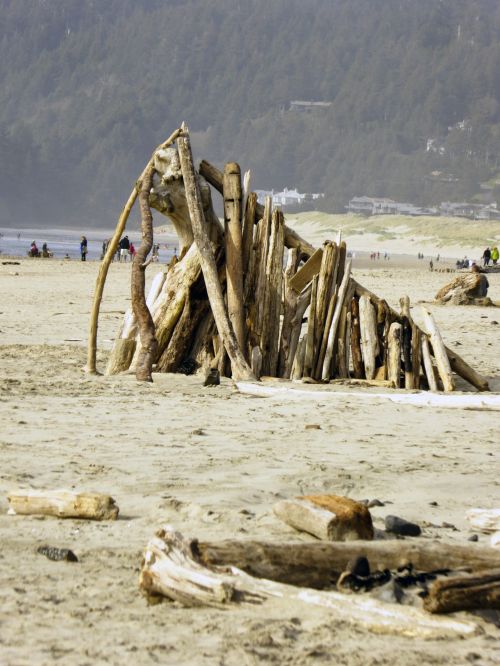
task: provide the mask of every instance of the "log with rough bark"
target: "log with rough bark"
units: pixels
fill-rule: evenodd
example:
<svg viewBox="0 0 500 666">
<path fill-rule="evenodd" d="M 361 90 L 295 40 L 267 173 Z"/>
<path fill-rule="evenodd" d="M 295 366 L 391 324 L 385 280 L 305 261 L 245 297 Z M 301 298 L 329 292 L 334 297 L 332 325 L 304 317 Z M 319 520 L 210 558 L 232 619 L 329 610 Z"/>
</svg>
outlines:
<svg viewBox="0 0 500 666">
<path fill-rule="evenodd" d="M 310 303 L 312 290 L 312 286 L 311 284 L 298 296 L 297 303 L 291 322 L 290 347 L 289 353 L 283 376 L 285 378 L 291 377 L 292 369 L 296 355 L 302 328 L 302 323 L 304 315 Z"/>
<path fill-rule="evenodd" d="M 272 216 L 267 257 L 264 304 L 262 320 L 261 349 L 263 358 L 262 367 L 262 373 L 271 376 L 275 376 L 277 372 L 279 348 L 280 315 L 281 311 L 284 243 L 284 220 L 282 211 L 274 210 Z"/>
<path fill-rule="evenodd" d="M 292 289 L 299 293 L 312 281 L 314 277 L 318 275 L 320 271 L 322 262 L 323 252 L 323 248 L 318 248 L 307 260 L 301 268 L 295 274 L 290 283 Z"/>
<path fill-rule="evenodd" d="M 243 287 L 242 227 L 242 194 L 240 166 L 232 162 L 225 165 L 223 179 L 223 190 L 224 208 L 227 292 L 227 303 L 229 317 L 240 349 L 244 351 L 245 345 Z"/>
<path fill-rule="evenodd" d="M 481 289 L 481 283 L 487 278 L 479 273 L 475 272 L 466 274 L 462 274 L 457 277 L 450 283 L 441 288 L 436 294 L 435 299 L 442 303 L 450 303 L 455 305 L 470 304 L 474 303 L 475 299 L 486 297 L 486 291 Z"/>
<path fill-rule="evenodd" d="M 421 307 L 427 334 L 429 335 L 434 355 L 437 365 L 439 374 L 445 391 L 450 392 L 455 389 L 455 385 L 448 356 L 442 338 L 432 314 L 423 307 Z"/>
<path fill-rule="evenodd" d="M 284 240 L 286 248 L 296 248 L 299 252 L 301 256 L 307 259 L 315 252 L 315 248 L 292 229 L 285 225 L 284 232 Z M 199 173 L 218 191 L 222 194 L 222 172 L 205 160 L 201 160 L 199 167 Z M 257 222 L 263 217 L 264 207 L 257 202 L 255 210 L 255 222 Z"/>
<path fill-rule="evenodd" d="M 421 345 L 422 359 L 428 386 L 430 391 L 437 391 L 437 384 L 435 376 L 429 348 L 429 344 L 427 334 L 422 335 Z"/>
<path fill-rule="evenodd" d="M 361 346 L 364 368 L 367 380 L 375 378 L 376 364 L 376 358 L 379 353 L 379 349 L 377 331 L 377 320 L 376 311 L 368 295 L 362 295 L 359 300 L 359 313 L 361 336 Z"/>
<path fill-rule="evenodd" d="M 136 365 L 136 380 L 152 382 L 152 367 L 158 352 L 158 344 L 155 334 L 155 326 L 149 309 L 146 304 L 145 287 L 145 272 L 147 265 L 147 258 L 152 249 L 153 241 L 153 220 L 149 202 L 153 173 L 153 165 L 149 166 L 144 175 L 139 196 L 141 215 L 141 225 L 142 241 L 133 260 L 131 272 L 131 295 L 132 309 L 137 322 L 141 344 Z"/>
<path fill-rule="evenodd" d="M 305 354 L 307 343 L 307 332 L 301 339 L 298 345 L 293 364 L 291 370 L 291 380 L 300 380 L 304 373 L 304 366 Z"/>
<path fill-rule="evenodd" d="M 387 375 L 388 380 L 397 388 L 400 388 L 401 365 L 401 325 L 395 321 L 390 327 L 388 337 Z"/>
<path fill-rule="evenodd" d="M 317 296 L 317 300 L 315 316 L 315 329 L 319 336 L 323 331 L 327 312 L 333 289 L 333 280 L 336 261 L 337 249 L 336 244 L 326 241 L 323 245 L 323 251 L 318 280 Z M 317 337 L 316 344 L 319 352 L 321 345 L 321 337 Z M 318 363 L 318 358 L 316 358 L 314 363 Z"/>
<path fill-rule="evenodd" d="M 318 274 L 313 279 L 312 284 L 311 299 L 308 317 L 307 334 L 303 372 L 303 376 L 308 377 L 312 377 L 313 367 L 315 355 L 315 315 L 317 300 L 317 296 Z"/>
<path fill-rule="evenodd" d="M 308 604 L 323 607 L 332 617 L 332 621 L 339 620 L 379 633 L 397 634 L 427 639 L 450 636 L 473 636 L 479 631 L 474 623 L 429 615 L 416 608 L 387 604 L 365 595 L 350 595 L 335 591 L 325 591 L 303 588 L 249 575 L 232 562 L 226 561 L 223 568 L 208 564 L 204 559 L 203 544 L 187 540 L 171 528 L 167 527 L 158 531 L 145 550 L 139 585 L 142 592 L 153 598 L 164 596 L 189 606 L 209 605 L 221 608 L 231 603 L 262 604 L 274 597 L 285 599 L 306 609 Z"/>
<path fill-rule="evenodd" d="M 115 520 L 119 512 L 119 508 L 111 496 L 98 493 L 78 492 L 61 489 L 48 491 L 32 490 L 22 490 L 12 491 L 8 494 L 9 510 L 9 515 L 47 515 L 65 518 L 77 518 L 97 520 Z"/>
<path fill-rule="evenodd" d="M 350 259 L 345 267 L 341 267 L 342 255 L 339 250 L 339 273 L 342 272 L 342 280 L 339 286 L 331 325 L 327 334 L 327 342 L 322 369 L 322 380 L 327 381 L 332 377 L 331 370 L 334 353 L 338 327 L 344 302 L 349 288 L 351 265 Z"/>
<path fill-rule="evenodd" d="M 216 263 L 212 248 L 207 234 L 199 190 L 194 169 L 188 130 L 185 126 L 182 137 L 178 139 L 179 153 L 189 211 L 192 224 L 194 237 L 200 256 L 200 261 L 209 300 L 219 334 L 222 339 L 230 359 L 232 372 L 234 378 L 256 379 L 247 363 L 242 351 L 239 347 L 228 317 L 218 276 Z"/>
<path fill-rule="evenodd" d="M 206 316 L 208 309 L 208 303 L 206 299 L 195 300 L 188 297 L 185 301 L 182 313 L 176 325 L 173 333 L 168 345 L 160 356 L 157 362 L 156 371 L 161 372 L 175 372 L 184 359 L 193 356 L 189 354 L 195 332 L 202 319 Z"/>
<path fill-rule="evenodd" d="M 292 326 L 293 318 L 297 308 L 298 296 L 294 290 L 290 288 L 290 281 L 297 269 L 298 263 L 298 252 L 295 248 L 288 251 L 287 263 L 283 275 L 283 320 L 281 328 L 278 367 L 277 374 L 281 377 L 285 377 L 287 365 L 291 365 L 288 360 L 290 356 L 291 348 L 291 338 L 293 330 Z"/>
<path fill-rule="evenodd" d="M 346 497 L 331 495 L 297 497 L 291 500 L 282 500 L 273 506 L 274 513 L 287 524 L 300 531 L 304 531 L 320 539 L 334 541 L 347 541 L 363 539 L 373 540 L 373 527 L 370 512 L 366 506 Z"/>
<path fill-rule="evenodd" d="M 467 610 L 488 609 L 500 610 L 500 569 L 480 571 L 472 575 L 459 575 L 437 580 L 430 587 L 427 595 L 424 599 L 424 609 L 432 613 L 449 613 Z"/>
<path fill-rule="evenodd" d="M 322 331 L 320 340 L 318 343 L 318 350 L 314 375 L 316 379 L 321 379 L 322 375 L 323 365 L 328 343 L 329 332 L 331 327 L 338 295 L 339 285 L 337 283 L 339 257 L 338 247 L 336 243 L 332 243 L 332 257 L 331 261 L 333 265 L 330 290 L 327 305 L 325 316 L 321 320 Z"/>
<path fill-rule="evenodd" d="M 362 358 L 361 341 L 361 333 L 359 315 L 359 299 L 354 296 L 351 300 L 351 355 L 353 363 L 353 375 L 355 379 L 365 379 L 365 374 Z"/>
</svg>

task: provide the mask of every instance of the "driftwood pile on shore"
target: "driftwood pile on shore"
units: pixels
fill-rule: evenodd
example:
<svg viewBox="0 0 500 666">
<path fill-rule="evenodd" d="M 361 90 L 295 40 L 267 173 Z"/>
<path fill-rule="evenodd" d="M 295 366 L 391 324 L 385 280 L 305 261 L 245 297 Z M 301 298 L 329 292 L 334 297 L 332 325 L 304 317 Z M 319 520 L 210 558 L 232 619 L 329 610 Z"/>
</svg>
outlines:
<svg viewBox="0 0 500 666">
<path fill-rule="evenodd" d="M 476 305 L 489 306 L 493 305 L 491 300 L 486 294 L 488 285 L 486 277 L 481 272 L 471 272 L 458 276 L 451 282 L 441 288 L 437 293 L 435 297 L 436 301 L 443 303 L 449 303 L 455 305 Z"/>
<path fill-rule="evenodd" d="M 254 380 L 264 376 L 298 380 L 326 382 L 351 378 L 386 387 L 454 391 L 455 385 L 454 371 L 479 390 L 488 390 L 488 383 L 452 351 L 446 348 L 431 314 L 424 310 L 425 331 L 411 319 L 409 298 L 401 299 L 401 312 L 396 312 L 384 301 L 365 289 L 353 278 L 345 242 L 327 241 L 317 250 L 286 225 L 282 210 L 272 208 L 270 197 L 261 206 L 255 193 L 249 191 L 249 173 L 242 180 L 239 166 L 231 161 L 222 172 L 204 160 L 195 171 L 187 128 L 183 127 L 154 152 L 124 210 L 129 210 L 134 191 L 140 195 L 144 239 L 132 268 L 132 310 L 127 314 L 109 357 L 106 374 L 134 371 L 139 379 L 151 380 L 151 372 L 192 372 L 217 367 L 221 375 Z M 144 293 L 144 272 L 152 242 L 151 206 L 169 217 L 175 227 L 181 248 L 178 261 L 156 276 L 146 300 Z M 223 195 L 224 226 L 219 222 L 212 205 L 212 188 Z M 95 341 L 97 321 L 92 320 L 87 370 L 95 369 Z M 108 252 L 111 257 L 123 226 L 124 212 Z M 102 275 L 95 293 L 102 293 Z"/>
</svg>

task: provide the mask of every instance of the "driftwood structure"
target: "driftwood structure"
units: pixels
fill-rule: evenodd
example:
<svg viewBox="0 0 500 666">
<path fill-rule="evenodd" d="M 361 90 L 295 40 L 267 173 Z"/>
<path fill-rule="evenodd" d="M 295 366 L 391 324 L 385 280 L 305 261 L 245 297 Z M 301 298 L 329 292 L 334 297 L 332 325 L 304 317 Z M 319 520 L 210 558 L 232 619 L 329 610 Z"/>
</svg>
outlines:
<svg viewBox="0 0 500 666">
<path fill-rule="evenodd" d="M 488 383 L 464 361 L 445 347 L 431 313 L 424 313 L 425 328 L 419 328 L 411 318 L 409 299 L 403 298 L 400 313 L 360 285 L 353 276 L 345 242 L 327 241 L 317 250 L 286 225 L 282 210 L 272 208 L 270 197 L 262 206 L 248 187 L 248 174 L 243 183 L 239 165 L 230 161 L 222 172 L 204 160 L 194 169 L 188 129 L 184 126 L 154 152 L 123 211 L 130 210 L 130 202 L 140 192 L 143 240 L 132 269 L 132 309 L 127 313 L 108 360 L 106 373 L 135 372 L 138 380 L 151 380 L 151 372 L 190 372 L 217 368 L 221 375 L 241 380 L 255 380 L 263 376 L 320 382 L 351 378 L 397 388 L 453 391 L 457 373 L 478 390 L 488 390 Z M 144 271 L 151 242 L 150 206 L 170 218 L 180 240 L 179 260 L 156 276 L 147 299 L 144 293 Z M 87 369 L 95 372 L 97 318 L 104 280 L 100 272 L 91 320 Z M 212 202 L 212 189 L 223 195 L 224 225 L 217 219 Z M 123 212 L 114 239 L 123 232 Z"/>
</svg>

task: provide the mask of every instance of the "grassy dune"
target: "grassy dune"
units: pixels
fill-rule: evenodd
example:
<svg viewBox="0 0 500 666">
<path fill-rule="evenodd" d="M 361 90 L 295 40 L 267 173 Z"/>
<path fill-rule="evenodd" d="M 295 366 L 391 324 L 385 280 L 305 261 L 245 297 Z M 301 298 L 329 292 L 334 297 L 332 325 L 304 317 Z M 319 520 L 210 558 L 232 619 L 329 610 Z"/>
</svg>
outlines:
<svg viewBox="0 0 500 666">
<path fill-rule="evenodd" d="M 286 215 L 287 222 L 299 233 L 303 230 L 304 236 L 314 243 L 326 238 L 335 238 L 339 227 L 345 237 L 361 236 L 367 234 L 373 234 L 378 241 L 405 240 L 417 239 L 437 247 L 481 247 L 500 243 L 500 221 L 474 221 L 463 218 L 445 217 L 421 217 L 390 215 L 373 216 L 368 218 L 350 214 L 343 215 L 318 212 L 317 211 Z"/>
</svg>

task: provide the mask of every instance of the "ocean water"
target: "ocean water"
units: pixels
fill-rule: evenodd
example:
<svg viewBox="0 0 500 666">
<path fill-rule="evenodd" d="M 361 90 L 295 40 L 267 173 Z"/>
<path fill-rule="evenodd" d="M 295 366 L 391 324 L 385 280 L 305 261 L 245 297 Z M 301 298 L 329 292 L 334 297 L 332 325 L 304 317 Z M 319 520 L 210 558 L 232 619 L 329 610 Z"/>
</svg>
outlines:
<svg viewBox="0 0 500 666">
<path fill-rule="evenodd" d="M 63 259 L 67 254 L 72 259 L 80 259 L 80 240 L 82 233 L 70 230 L 56 229 L 45 230 L 35 229 L 9 229 L 0 227 L 0 257 L 4 255 L 19 257 L 26 257 L 33 239 L 41 252 L 43 243 L 47 242 L 48 248 L 56 259 Z M 87 232 L 83 232 L 88 242 L 88 249 L 87 260 L 100 260 L 102 253 L 102 247 L 103 241 L 111 237 L 112 232 L 94 230 Z M 168 262 L 178 249 L 178 245 L 175 237 L 167 234 L 162 234 L 154 241 L 160 244 L 159 258 L 162 263 Z M 140 232 L 126 232 L 137 249 L 140 244 Z"/>
</svg>

